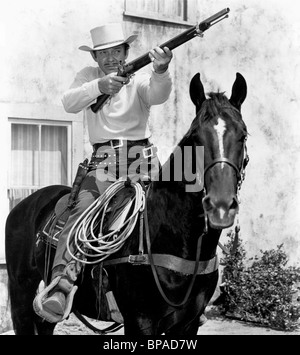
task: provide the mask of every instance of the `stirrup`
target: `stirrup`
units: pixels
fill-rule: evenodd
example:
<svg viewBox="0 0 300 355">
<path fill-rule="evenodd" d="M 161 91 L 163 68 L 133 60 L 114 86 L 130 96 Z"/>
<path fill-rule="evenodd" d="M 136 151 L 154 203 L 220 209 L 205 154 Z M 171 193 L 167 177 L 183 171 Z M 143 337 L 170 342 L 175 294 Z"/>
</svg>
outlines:
<svg viewBox="0 0 300 355">
<path fill-rule="evenodd" d="M 70 313 L 75 293 L 76 292 L 78 287 L 77 286 L 73 286 L 72 290 L 67 294 L 66 299 L 66 304 L 65 311 L 63 315 L 58 315 L 51 313 L 47 311 L 43 308 L 43 302 L 50 291 L 54 289 L 54 288 L 59 282 L 62 276 L 56 276 L 58 277 L 54 278 L 50 284 L 36 296 L 33 302 L 33 308 L 36 314 L 45 320 L 51 323 L 57 323 L 62 321 L 67 318 Z"/>
</svg>

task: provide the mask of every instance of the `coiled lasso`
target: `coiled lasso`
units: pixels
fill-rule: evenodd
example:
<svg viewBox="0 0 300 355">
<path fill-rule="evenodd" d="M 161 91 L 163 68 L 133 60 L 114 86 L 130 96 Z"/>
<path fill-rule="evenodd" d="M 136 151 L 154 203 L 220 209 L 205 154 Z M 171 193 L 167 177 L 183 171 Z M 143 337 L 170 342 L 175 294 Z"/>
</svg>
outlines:
<svg viewBox="0 0 300 355">
<path fill-rule="evenodd" d="M 120 178 L 107 188 L 104 193 L 89 206 L 81 215 L 73 225 L 69 233 L 67 243 L 67 248 L 73 259 L 86 264 L 95 264 L 104 260 L 122 247 L 134 228 L 140 211 L 143 211 L 145 206 L 145 193 L 140 183 L 132 181 L 130 183 L 135 190 L 135 194 L 133 197 L 133 209 L 131 214 L 127 218 L 119 229 L 103 235 L 103 224 L 107 208 L 110 202 L 115 195 L 125 187 L 126 178 Z M 76 244 L 76 253 L 71 252 L 70 247 L 71 242 Z M 100 230 L 98 236 L 94 234 L 94 230 L 100 223 Z"/>
</svg>

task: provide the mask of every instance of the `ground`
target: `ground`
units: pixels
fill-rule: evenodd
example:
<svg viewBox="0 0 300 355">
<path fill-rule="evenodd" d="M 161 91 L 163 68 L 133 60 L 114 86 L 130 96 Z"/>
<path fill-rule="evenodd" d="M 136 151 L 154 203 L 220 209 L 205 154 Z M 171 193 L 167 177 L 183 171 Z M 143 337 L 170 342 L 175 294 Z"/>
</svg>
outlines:
<svg viewBox="0 0 300 355">
<path fill-rule="evenodd" d="M 206 313 L 208 319 L 206 323 L 199 328 L 198 335 L 296 335 L 300 336 L 300 329 L 292 332 L 281 331 L 259 326 L 255 324 L 232 320 L 223 317 L 218 314 L 212 306 Z M 71 315 L 69 319 L 57 325 L 55 332 L 58 335 L 95 335 L 95 333 L 84 326 L 75 316 Z M 111 323 L 93 321 L 92 324 L 102 329 L 111 324 Z M 124 329 L 122 328 L 112 335 L 124 335 Z"/>
<path fill-rule="evenodd" d="M 252 323 L 228 319 L 221 316 L 214 307 L 210 307 L 206 313 L 207 319 L 206 323 L 199 328 L 197 335 L 296 335 L 300 336 L 300 328 L 297 330 L 292 332 L 275 330 Z M 68 319 L 63 322 L 58 324 L 55 329 L 55 335 L 98 335 L 86 327 L 82 322 L 77 319 L 75 315 L 71 314 Z M 113 323 L 91 320 L 89 321 L 98 328 L 104 329 Z M 124 335 L 124 329 L 122 328 L 116 332 L 107 335 Z M 0 335 L 14 335 L 13 330 Z"/>
</svg>

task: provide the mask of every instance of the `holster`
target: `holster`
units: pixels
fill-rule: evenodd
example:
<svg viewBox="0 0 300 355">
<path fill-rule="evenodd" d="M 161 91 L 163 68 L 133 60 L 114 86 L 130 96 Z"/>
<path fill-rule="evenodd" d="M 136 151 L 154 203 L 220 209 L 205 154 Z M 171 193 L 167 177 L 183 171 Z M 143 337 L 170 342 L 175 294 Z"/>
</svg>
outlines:
<svg viewBox="0 0 300 355">
<path fill-rule="evenodd" d="M 72 209 L 76 203 L 76 201 L 82 182 L 86 176 L 88 172 L 89 168 L 88 159 L 86 159 L 81 163 L 79 164 L 78 168 L 72 187 L 68 201 L 68 203 L 67 208 Z"/>
</svg>

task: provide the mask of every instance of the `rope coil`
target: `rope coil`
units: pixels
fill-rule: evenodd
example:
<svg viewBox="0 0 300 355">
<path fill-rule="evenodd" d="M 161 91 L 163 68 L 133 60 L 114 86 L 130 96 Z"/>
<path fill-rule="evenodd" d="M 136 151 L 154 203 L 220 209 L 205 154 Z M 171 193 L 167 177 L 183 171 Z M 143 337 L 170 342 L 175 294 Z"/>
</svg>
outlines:
<svg viewBox="0 0 300 355">
<path fill-rule="evenodd" d="M 120 249 L 131 234 L 136 224 L 140 212 L 144 211 L 145 203 L 145 193 L 141 185 L 137 182 L 131 181 L 131 186 L 134 187 L 135 193 L 131 201 L 133 202 L 133 209 L 131 214 L 127 216 L 123 224 L 116 230 L 103 235 L 103 227 L 105 215 L 110 202 L 116 194 L 125 188 L 126 178 L 121 178 L 116 181 L 83 212 L 72 227 L 69 233 L 67 241 L 67 249 L 73 259 L 85 264 L 95 264 L 101 262 Z M 70 244 L 75 243 L 76 256 L 71 250 Z M 99 225 L 99 232 L 96 236 L 94 232 Z M 79 253 L 82 257 L 77 257 Z M 88 258 L 95 260 L 86 260 Z"/>
</svg>

